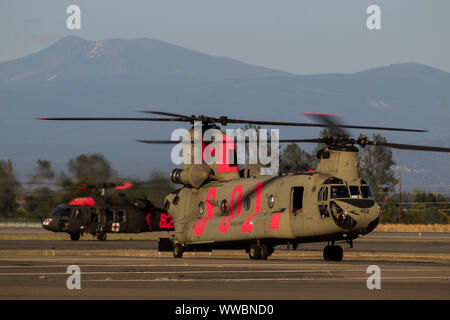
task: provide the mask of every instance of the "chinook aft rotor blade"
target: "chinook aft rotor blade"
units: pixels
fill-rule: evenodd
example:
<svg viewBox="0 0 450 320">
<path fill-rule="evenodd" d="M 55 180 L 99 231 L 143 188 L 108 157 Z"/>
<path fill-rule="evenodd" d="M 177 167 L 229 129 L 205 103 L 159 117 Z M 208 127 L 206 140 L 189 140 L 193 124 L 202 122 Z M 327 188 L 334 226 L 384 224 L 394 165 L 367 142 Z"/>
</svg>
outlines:
<svg viewBox="0 0 450 320">
<path fill-rule="evenodd" d="M 384 142 L 368 141 L 367 145 L 381 146 L 393 148 L 397 149 L 412 150 L 422 151 L 441 152 L 450 152 L 450 148 L 443 147 L 427 146 L 416 145 L 400 144 Z"/>
</svg>

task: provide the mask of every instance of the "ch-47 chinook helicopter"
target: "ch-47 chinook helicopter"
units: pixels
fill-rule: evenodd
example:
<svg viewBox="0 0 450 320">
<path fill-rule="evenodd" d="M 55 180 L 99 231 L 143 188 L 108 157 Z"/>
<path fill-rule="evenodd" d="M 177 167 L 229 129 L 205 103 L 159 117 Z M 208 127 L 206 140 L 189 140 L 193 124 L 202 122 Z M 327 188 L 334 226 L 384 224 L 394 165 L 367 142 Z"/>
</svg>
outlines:
<svg viewBox="0 0 450 320">
<path fill-rule="evenodd" d="M 118 196 L 112 196 L 106 193 L 109 189 L 124 190 L 134 186 L 130 183 L 126 183 L 119 185 L 111 183 L 105 183 L 97 185 L 91 185 L 83 184 L 77 188 L 83 190 L 92 189 L 96 189 L 96 195 L 92 196 L 75 198 L 67 204 L 61 204 L 56 207 L 47 219 L 42 222 L 43 227 L 49 231 L 69 233 L 71 240 L 79 240 L 80 236 L 86 233 L 96 236 L 98 240 L 106 240 L 108 233 L 136 233 L 156 231 L 169 231 L 173 230 L 173 220 L 167 213 L 153 205 L 149 200 L 143 199 L 135 199 L 129 198 L 122 194 Z"/>
<path fill-rule="evenodd" d="M 238 166 L 227 163 L 205 163 L 183 162 L 183 168 L 172 171 L 171 180 L 182 187 L 166 196 L 164 210 L 173 217 L 175 232 L 172 249 L 175 258 L 181 258 L 185 250 L 244 249 L 251 259 L 267 259 L 274 251 L 274 246 L 292 244 L 295 249 L 299 243 L 318 242 L 328 242 L 323 251 L 323 258 L 328 261 L 342 261 L 343 251 L 337 242 L 347 242 L 353 248 L 353 240 L 374 230 L 379 222 L 381 211 L 372 194 L 369 185 L 359 173 L 359 150 L 356 146 L 375 146 L 424 151 L 450 152 L 450 148 L 399 144 L 371 141 L 366 138 L 352 139 L 344 128 L 420 132 L 424 130 L 346 125 L 339 124 L 328 114 L 309 114 L 321 123 L 304 123 L 231 119 L 227 117 L 192 116 L 156 111 L 141 111 L 147 113 L 167 116 L 170 118 L 39 118 L 43 120 L 155 121 L 201 122 L 203 131 L 212 128 L 219 129 L 218 125 L 239 124 L 285 126 L 326 127 L 330 133 L 330 137 L 313 139 L 280 139 L 278 142 L 317 143 L 326 145 L 317 154 L 319 162 L 314 171 L 285 175 L 261 175 L 258 165 L 249 165 L 240 171 Z M 194 125 L 183 140 L 184 152 L 189 150 L 191 159 L 194 153 L 193 149 L 196 142 Z M 179 143 L 171 140 L 137 140 L 141 142 L 154 144 Z M 202 134 L 201 143 L 202 154 L 211 141 L 205 141 Z M 224 133 L 224 144 L 230 144 Z"/>
</svg>

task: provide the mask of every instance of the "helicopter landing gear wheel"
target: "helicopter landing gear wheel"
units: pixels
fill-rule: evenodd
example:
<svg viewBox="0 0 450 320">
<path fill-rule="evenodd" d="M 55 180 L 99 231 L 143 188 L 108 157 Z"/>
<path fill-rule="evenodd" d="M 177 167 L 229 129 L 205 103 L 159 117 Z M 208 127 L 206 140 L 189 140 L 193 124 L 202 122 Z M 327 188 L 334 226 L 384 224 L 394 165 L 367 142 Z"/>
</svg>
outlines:
<svg viewBox="0 0 450 320">
<path fill-rule="evenodd" d="M 97 239 L 100 241 L 105 241 L 107 237 L 107 236 L 106 232 L 99 232 L 97 235 Z"/>
<path fill-rule="evenodd" d="M 271 248 L 270 248 L 266 245 L 265 244 L 261 244 L 260 249 L 260 259 L 263 260 L 267 260 L 269 256 L 271 253 Z"/>
<path fill-rule="evenodd" d="M 176 243 L 174 246 L 173 250 L 173 254 L 174 258 L 182 258 L 184 251 L 184 246 L 180 243 Z"/>
<path fill-rule="evenodd" d="M 323 252 L 323 256 L 325 261 L 342 261 L 343 255 L 343 251 L 342 247 L 333 245 L 332 246 L 328 245 L 324 248 Z"/>
<path fill-rule="evenodd" d="M 249 258 L 253 260 L 255 260 L 260 259 L 261 255 L 261 251 L 260 247 L 256 244 L 251 244 L 248 250 Z"/>
<path fill-rule="evenodd" d="M 70 237 L 72 241 L 76 241 L 80 239 L 80 233 L 70 233 Z"/>
</svg>

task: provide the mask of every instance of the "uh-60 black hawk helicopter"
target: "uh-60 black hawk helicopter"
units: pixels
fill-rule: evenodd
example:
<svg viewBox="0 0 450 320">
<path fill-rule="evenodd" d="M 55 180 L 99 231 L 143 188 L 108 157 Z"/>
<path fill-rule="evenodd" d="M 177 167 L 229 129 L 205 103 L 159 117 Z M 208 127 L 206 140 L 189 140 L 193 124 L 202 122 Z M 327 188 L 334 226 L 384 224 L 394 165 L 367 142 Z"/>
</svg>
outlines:
<svg viewBox="0 0 450 320">
<path fill-rule="evenodd" d="M 144 199 L 138 199 L 130 198 L 122 194 L 114 196 L 108 194 L 109 189 L 123 190 L 133 187 L 132 183 L 126 183 L 119 185 L 111 183 L 104 183 L 97 185 L 92 185 L 82 184 L 77 188 L 82 190 L 93 189 L 97 192 L 94 196 L 80 197 L 76 198 L 65 204 L 60 204 L 53 210 L 48 218 L 42 222 L 42 226 L 47 230 L 55 232 L 62 232 L 69 233 L 71 240 L 79 240 L 81 235 L 86 233 L 96 236 L 98 240 L 106 240 L 108 233 L 136 233 L 158 231 L 173 231 L 173 220 L 168 213 L 154 206 L 151 201 Z"/>
<path fill-rule="evenodd" d="M 317 242 L 327 242 L 322 254 L 325 260 L 342 261 L 343 251 L 337 242 L 347 242 L 353 248 L 353 240 L 374 230 L 379 222 L 381 211 L 372 194 L 369 185 L 360 174 L 359 150 L 356 146 L 372 146 L 425 151 L 450 152 L 450 148 L 400 144 L 372 141 L 365 138 L 352 139 L 345 128 L 357 129 L 426 132 L 422 130 L 348 125 L 341 125 L 329 114 L 310 114 L 318 123 L 304 123 L 231 119 L 227 117 L 191 116 L 159 111 L 141 111 L 147 113 L 169 116 L 166 118 L 39 118 L 44 120 L 117 121 L 164 121 L 187 122 L 194 125 L 183 139 L 183 153 L 189 152 L 190 162 L 184 161 L 182 169 L 175 169 L 171 175 L 172 182 L 183 186 L 166 196 L 164 210 L 173 218 L 175 233 L 172 249 L 174 257 L 181 258 L 185 250 L 241 249 L 245 249 L 251 259 L 267 259 L 273 252 L 276 245 L 292 244 L 294 248 L 300 243 Z M 314 171 L 285 175 L 277 173 L 272 175 L 262 175 L 258 165 L 249 165 L 242 170 L 234 164 L 206 163 L 203 158 L 201 163 L 195 164 L 192 158 L 200 138 L 195 138 L 195 123 L 201 123 L 202 134 L 210 128 L 219 130 L 218 124 L 225 126 L 229 124 L 323 127 L 331 133 L 329 137 L 314 139 L 280 139 L 279 142 L 314 143 L 326 145 L 317 154 L 319 162 Z M 180 141 L 162 140 L 137 140 L 144 143 L 161 144 L 174 144 Z M 206 141 L 200 135 L 201 154 L 214 139 Z M 230 143 L 224 133 L 222 131 L 224 144 Z M 227 165 L 226 170 L 220 170 L 222 165 Z M 216 137 L 216 142 L 222 139 Z"/>
</svg>

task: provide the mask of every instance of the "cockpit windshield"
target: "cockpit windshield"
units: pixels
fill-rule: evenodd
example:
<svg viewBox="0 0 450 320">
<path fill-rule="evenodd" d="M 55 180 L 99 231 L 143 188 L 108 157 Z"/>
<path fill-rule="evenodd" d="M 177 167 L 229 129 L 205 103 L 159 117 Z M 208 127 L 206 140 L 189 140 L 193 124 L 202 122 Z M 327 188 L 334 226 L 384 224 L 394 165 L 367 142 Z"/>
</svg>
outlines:
<svg viewBox="0 0 450 320">
<path fill-rule="evenodd" d="M 66 208 L 58 207 L 54 209 L 50 215 L 50 217 L 54 217 L 52 218 L 59 217 L 69 217 L 71 213 L 71 209 L 70 208 Z"/>
<path fill-rule="evenodd" d="M 331 186 L 331 198 L 350 198 L 348 190 L 346 186 Z"/>
<path fill-rule="evenodd" d="M 374 199 L 374 197 L 369 186 L 368 185 L 366 186 L 362 185 L 361 188 L 361 190 L 363 198 L 372 199 Z"/>
</svg>

